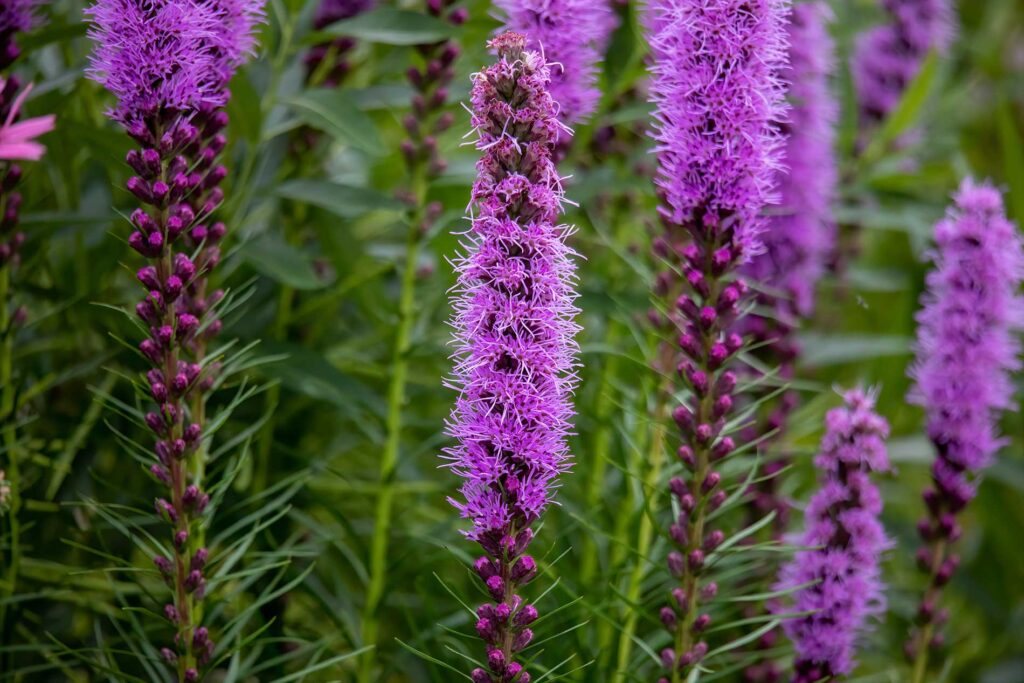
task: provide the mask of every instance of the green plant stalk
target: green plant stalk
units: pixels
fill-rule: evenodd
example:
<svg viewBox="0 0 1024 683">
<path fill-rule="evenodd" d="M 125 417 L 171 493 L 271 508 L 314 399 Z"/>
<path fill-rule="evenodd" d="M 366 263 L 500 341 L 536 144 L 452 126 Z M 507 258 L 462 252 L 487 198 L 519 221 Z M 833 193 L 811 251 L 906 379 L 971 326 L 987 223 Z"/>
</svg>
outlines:
<svg viewBox="0 0 1024 683">
<path fill-rule="evenodd" d="M 914 656 L 912 671 L 911 683 L 926 683 L 929 661 L 930 645 L 934 632 L 934 620 L 930 620 L 922 626 L 918 634 Z M 945 539 L 941 539 L 936 544 L 934 555 L 929 576 L 934 578 L 945 562 L 948 549 L 948 545 Z M 928 602 L 932 604 L 937 604 L 939 593 L 939 588 L 933 580 L 925 592 L 922 602 Z"/>
<path fill-rule="evenodd" d="M 13 383 L 13 340 L 12 317 L 8 302 L 11 286 L 11 268 L 7 266 L 0 268 L 0 386 L 2 390 L 0 397 L 0 424 L 3 430 L 4 450 L 8 453 L 5 478 L 11 481 L 10 508 L 5 516 L 9 525 L 10 550 L 3 583 L 3 597 L 9 598 L 15 595 L 21 557 L 20 538 L 20 525 L 17 514 L 20 507 L 20 480 L 18 447 L 15 429 L 15 402 L 16 392 Z M 6 641 L 8 632 L 8 603 L 6 599 L 0 606 L 0 635 Z"/>
<path fill-rule="evenodd" d="M 362 618 L 362 646 L 376 645 L 379 631 L 378 610 L 386 585 L 388 549 L 395 491 L 394 483 L 401 443 L 402 415 L 405 403 L 408 374 L 408 360 L 415 317 L 415 291 L 417 266 L 423 242 L 421 226 L 425 213 L 427 186 L 426 168 L 419 163 L 413 170 L 413 189 L 415 204 L 410 214 L 401 284 L 396 334 L 393 348 L 387 408 L 385 445 L 380 464 L 373 533 L 371 541 L 369 576 Z M 359 683 L 372 683 L 377 650 L 373 646 L 361 657 L 358 676 Z"/>
<path fill-rule="evenodd" d="M 623 625 L 620 633 L 616 650 L 617 662 L 612 678 L 612 683 L 625 683 L 633 678 L 629 663 L 633 648 L 640 613 L 632 607 L 640 602 L 643 581 L 647 573 L 647 560 L 654 538 L 654 528 L 655 518 L 652 511 L 657 509 L 663 468 L 665 464 L 665 449 L 666 431 L 663 426 L 668 416 L 668 399 L 658 401 L 653 418 L 654 427 L 648 454 L 649 469 L 642 482 L 643 493 L 641 505 L 647 505 L 647 510 L 641 510 L 640 520 L 636 535 L 636 561 L 630 574 L 627 586 Z M 658 397 L 670 395 L 670 381 L 666 379 L 660 383 Z M 671 349 L 666 344 L 660 355 L 670 360 Z M 642 423 L 642 427 L 647 428 L 647 423 Z"/>
</svg>

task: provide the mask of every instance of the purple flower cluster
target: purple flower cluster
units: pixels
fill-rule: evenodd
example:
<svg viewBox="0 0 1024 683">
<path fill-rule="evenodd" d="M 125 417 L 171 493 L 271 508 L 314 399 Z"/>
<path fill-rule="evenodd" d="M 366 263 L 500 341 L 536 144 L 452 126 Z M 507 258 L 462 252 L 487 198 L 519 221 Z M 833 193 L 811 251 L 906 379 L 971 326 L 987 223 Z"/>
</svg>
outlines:
<svg viewBox="0 0 1024 683">
<path fill-rule="evenodd" d="M 865 628 L 867 618 L 884 610 L 884 597 L 880 571 L 880 555 L 890 545 L 879 519 L 882 507 L 880 492 L 871 480 L 871 473 L 888 471 L 889 465 L 885 442 L 889 432 L 888 423 L 874 411 L 874 396 L 861 390 L 852 390 L 844 395 L 844 406 L 829 411 L 820 453 L 813 462 L 820 473 L 820 486 L 805 511 L 805 530 L 798 544 L 811 549 L 799 551 L 793 561 L 781 570 L 777 589 L 795 589 L 793 606 L 776 606 L 776 611 L 812 612 L 784 622 L 784 630 L 794 644 L 796 653 L 794 683 L 813 683 L 849 673 L 852 669 L 857 640 Z"/>
<path fill-rule="evenodd" d="M 500 59 L 474 76 L 472 92 L 473 123 L 481 156 L 472 195 L 473 221 L 464 244 L 465 254 L 457 260 L 458 278 L 454 320 L 456 350 L 453 386 L 460 392 L 447 431 L 457 442 L 445 452 L 453 471 L 464 479 L 460 499 L 450 501 L 473 526 L 466 534 L 485 550 L 474 567 L 494 601 L 478 608 L 477 632 L 487 643 L 489 670 L 473 670 L 473 683 L 529 683 L 530 675 L 516 659 L 534 636 L 529 626 L 537 617 L 536 607 L 525 603 L 517 592 L 538 572 L 536 562 L 526 551 L 533 537 L 532 526 L 550 503 L 558 475 L 568 469 L 570 459 L 566 439 L 573 413 L 570 396 L 576 384 L 575 304 L 573 253 L 565 242 L 570 230 L 558 222 L 564 194 L 552 158 L 555 143 L 565 131 L 557 118 L 557 106 L 549 93 L 550 68 L 541 53 L 525 49 L 525 37 L 508 31 L 489 43 Z"/>
<path fill-rule="evenodd" d="M 496 0 L 495 5 L 505 13 L 504 28 L 526 35 L 529 48 L 542 52 L 552 67 L 551 93 L 558 105 L 560 120 L 570 124 L 586 120 L 594 110 L 600 98 L 600 92 L 597 86 L 597 68 L 602 59 L 611 35 L 619 21 L 608 0 Z"/>
<path fill-rule="evenodd" d="M 882 120 L 895 108 L 907 86 L 915 77 L 929 51 L 933 49 L 941 51 L 947 50 L 954 36 L 954 14 L 948 0 L 883 0 L 883 4 L 890 18 L 890 22 L 866 32 L 859 38 L 855 51 L 852 67 L 862 115 L 869 122 Z"/>
<path fill-rule="evenodd" d="M 660 653 L 667 675 L 662 681 L 680 682 L 709 650 L 702 638 L 711 618 L 699 608 L 718 591 L 715 581 L 700 581 L 708 558 L 724 540 L 726 534 L 705 524 L 706 516 L 724 503 L 726 493 L 714 464 L 732 453 L 737 444 L 722 431 L 733 406 L 737 377 L 731 367 L 744 339 L 733 332 L 747 288 L 738 275 L 739 266 L 760 251 L 761 211 L 773 198 L 780 143 L 776 122 L 784 116 L 783 89 L 779 76 L 786 64 L 785 23 L 789 4 L 783 0 L 652 0 L 646 17 L 654 59 L 651 98 L 656 107 L 654 136 L 659 160 L 657 184 L 665 205 L 661 210 L 668 232 L 655 243 L 655 252 L 683 276 L 677 285 L 671 276 L 660 277 L 655 290 L 660 294 L 679 294 L 671 318 L 681 332 L 678 343 L 684 357 L 677 367 L 689 396 L 672 414 L 684 438 L 677 455 L 690 477 L 673 477 L 669 485 L 680 512 L 669 531 L 675 548 L 668 556 L 669 570 L 679 583 L 660 615 L 674 642 Z"/>
<path fill-rule="evenodd" d="M 319 44 L 310 49 L 304 57 L 307 73 L 307 81 L 323 68 L 324 60 L 331 59 L 322 84 L 326 87 L 338 87 L 352 68 L 346 56 L 355 46 L 355 40 L 349 37 L 343 36 L 331 41 Z M 374 5 L 374 0 L 322 0 L 318 6 L 314 16 L 314 27 L 320 31 L 339 21 L 352 18 L 372 9 Z"/>
<path fill-rule="evenodd" d="M 87 11 L 95 23 L 89 32 L 95 45 L 89 74 L 119 98 L 110 114 L 141 147 L 129 151 L 126 161 L 135 173 L 125 186 L 143 204 L 129 216 L 133 227 L 127 243 L 150 262 L 136 274 L 147 293 L 135 310 L 151 333 L 138 347 L 152 367 L 145 375 L 156 408 L 144 417 L 157 440 L 151 474 L 167 488 L 167 495 L 156 500 L 156 512 L 172 529 L 171 557 L 159 555 L 153 561 L 174 596 L 163 611 L 178 632 L 173 647 L 162 648 L 163 657 L 176 668 L 181 681 L 196 681 L 213 654 L 214 645 L 205 626 L 199 624 L 206 583 L 203 571 L 210 555 L 203 545 L 204 527 L 202 516 L 211 498 L 200 488 L 198 474 L 202 470 L 203 394 L 211 388 L 217 373 L 216 364 L 205 358 L 206 343 L 221 327 L 210 309 L 222 294 L 206 295 L 206 276 L 219 260 L 218 244 L 227 228 L 211 216 L 225 197 L 220 185 L 228 170 L 216 161 L 227 142 L 222 131 L 229 121 L 220 108 L 230 97 L 226 87 L 234 71 L 254 49 L 254 30 L 262 15 L 261 4 L 250 0 L 102 0 Z"/>
<path fill-rule="evenodd" d="M 934 270 L 928 275 L 922 310 L 918 316 L 917 358 L 909 373 L 916 382 L 909 399 L 926 408 L 927 432 L 938 454 L 932 468 L 933 487 L 923 493 L 928 515 L 919 523 L 919 531 L 927 546 L 920 550 L 917 561 L 930 580 L 918 617 L 924 627 L 909 646 L 915 652 L 940 643 L 922 635 L 944 616 L 937 606 L 940 588 L 949 581 L 959 562 L 949 548 L 962 534 L 956 517 L 975 495 L 975 479 L 1002 444 L 997 425 L 999 412 L 1012 407 L 1012 373 L 1020 368 L 1020 344 L 1016 335 L 1024 326 L 1024 301 L 1018 292 L 1024 275 L 1024 251 L 1016 227 L 1006 219 L 1001 194 L 990 185 L 978 185 L 969 179 L 963 183 L 947 216 L 935 228 Z"/>
<path fill-rule="evenodd" d="M 18 58 L 21 53 L 16 41 L 16 33 L 29 31 L 35 24 L 37 19 L 36 11 L 40 4 L 40 0 L 3 0 L 0 4 L 0 69 L 6 68 Z"/>
</svg>

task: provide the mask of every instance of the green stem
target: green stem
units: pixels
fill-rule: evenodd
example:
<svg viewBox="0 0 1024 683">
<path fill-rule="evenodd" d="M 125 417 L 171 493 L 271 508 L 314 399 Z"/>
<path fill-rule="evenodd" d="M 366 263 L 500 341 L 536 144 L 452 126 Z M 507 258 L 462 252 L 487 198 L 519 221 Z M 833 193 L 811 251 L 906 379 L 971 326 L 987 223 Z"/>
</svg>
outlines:
<svg viewBox="0 0 1024 683">
<path fill-rule="evenodd" d="M 934 632 L 934 620 L 930 620 L 921 627 L 917 637 L 913 663 L 911 683 L 926 683 L 929 661 L 930 645 Z M 939 591 L 934 578 L 945 562 L 948 549 L 947 541 L 943 539 L 937 542 L 934 551 L 931 568 L 929 575 L 932 580 L 921 602 L 936 604 Z"/>
<path fill-rule="evenodd" d="M 406 240 L 406 255 L 401 283 L 396 334 L 392 354 L 386 423 L 386 441 L 380 464 L 373 533 L 371 541 L 369 576 L 362 618 L 362 645 L 376 645 L 379 631 L 378 609 L 386 587 L 388 548 L 395 490 L 394 483 L 401 443 L 402 416 L 405 403 L 408 372 L 408 361 L 415 318 L 415 291 L 417 267 L 422 245 L 421 225 L 425 211 L 427 184 L 425 169 L 420 165 L 414 169 L 414 187 L 415 205 L 411 213 Z M 373 683 L 376 647 L 370 649 L 361 657 L 358 679 L 361 683 Z"/>
<path fill-rule="evenodd" d="M 5 478 L 11 482 L 10 505 L 6 516 L 9 526 L 10 551 L 3 586 L 3 594 L 6 599 L 15 595 L 21 557 L 20 540 L 20 524 L 17 516 L 20 506 L 20 488 L 22 483 L 20 479 L 18 446 L 15 428 L 15 402 L 16 392 L 13 382 L 13 364 L 12 360 L 14 332 L 12 328 L 12 317 L 9 305 L 11 270 L 8 266 L 0 269 L 0 387 L 2 391 L 0 398 L 0 426 L 3 432 L 3 441 L 7 459 Z M 7 620 L 9 603 L 5 600 L 0 607 L 0 635 L 6 641 L 9 627 Z"/>
<path fill-rule="evenodd" d="M 654 538 L 654 512 L 657 508 L 660 491 L 662 471 L 665 464 L 665 452 L 666 430 L 663 425 L 667 417 L 668 400 L 659 400 L 653 419 L 654 428 L 647 460 L 650 466 L 642 482 L 641 505 L 646 507 L 640 511 L 640 522 L 636 534 L 636 561 L 630 575 L 626 595 L 624 619 L 617 646 L 617 663 L 612 676 L 612 683 L 625 683 L 633 678 L 630 662 L 639 618 L 639 611 L 633 607 L 640 602 L 644 580 L 647 575 L 648 558 Z M 664 380 L 658 397 L 665 396 L 669 393 L 668 380 Z"/>
</svg>

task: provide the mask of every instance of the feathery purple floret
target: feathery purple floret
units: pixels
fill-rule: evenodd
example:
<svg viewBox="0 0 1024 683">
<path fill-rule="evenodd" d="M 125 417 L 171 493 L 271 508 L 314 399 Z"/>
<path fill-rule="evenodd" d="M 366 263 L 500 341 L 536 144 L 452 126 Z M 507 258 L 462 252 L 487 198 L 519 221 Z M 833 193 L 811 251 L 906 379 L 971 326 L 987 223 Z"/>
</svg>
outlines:
<svg viewBox="0 0 1024 683">
<path fill-rule="evenodd" d="M 937 224 L 935 232 L 934 270 L 928 275 L 922 310 L 918 315 L 917 358 L 909 374 L 916 381 L 908 399 L 923 406 L 927 417 L 927 432 L 938 453 L 932 468 L 933 487 L 923 493 L 928 515 L 918 523 L 918 530 L 926 545 L 917 554 L 919 569 L 929 577 L 929 584 L 918 610 L 918 629 L 908 643 L 908 654 L 927 659 L 927 649 L 942 642 L 931 630 L 946 619 L 945 611 L 937 608 L 941 589 L 952 577 L 960 561 L 951 548 L 962 532 L 956 517 L 975 495 L 976 478 L 1003 443 L 997 424 L 999 412 L 1012 406 L 1013 387 L 1011 373 L 1020 369 L 1020 343 L 1016 335 L 1024 326 L 1024 301 L 1019 292 L 1024 273 L 1024 248 L 1014 225 L 1006 219 L 1001 194 L 988 184 L 977 185 L 969 179 L 964 181 L 946 218 Z"/>
<path fill-rule="evenodd" d="M 516 589 L 536 574 L 536 561 L 524 553 L 533 536 L 531 526 L 551 502 L 557 476 L 568 469 L 570 457 L 566 440 L 574 410 L 569 398 L 576 384 L 575 302 L 573 253 L 565 241 L 571 229 L 559 223 L 564 193 L 552 157 L 557 137 L 566 131 L 556 118 L 557 107 L 548 90 L 551 69 L 539 52 L 525 50 L 525 37 L 509 32 L 490 42 L 500 59 L 473 77 L 472 120 L 481 156 L 472 195 L 473 218 L 463 246 L 465 254 L 454 262 L 458 271 L 454 309 L 455 368 L 451 386 L 460 392 L 447 431 L 457 442 L 444 454 L 452 470 L 462 478 L 461 499 L 450 501 L 473 526 L 465 535 L 478 542 L 486 553 L 474 566 L 495 602 L 479 608 L 477 631 L 488 644 L 489 672 L 477 668 L 472 675 L 474 683 L 530 679 L 514 657 L 533 637 L 527 625 L 536 618 L 536 608 L 523 604 Z"/>
<path fill-rule="evenodd" d="M 880 570 L 880 557 L 889 544 L 879 518 L 883 503 L 870 474 L 890 469 L 885 443 L 889 430 L 887 422 L 874 411 L 874 396 L 861 390 L 852 390 L 844 395 L 844 406 L 829 411 L 820 453 L 814 460 L 815 467 L 821 473 L 819 489 L 812 498 L 805 512 L 805 530 L 798 544 L 812 549 L 799 551 L 793 561 L 781 570 L 778 590 L 802 586 L 793 595 L 795 605 L 775 608 L 780 612 L 814 612 L 784 622 L 784 630 L 794 644 L 796 653 L 794 683 L 810 683 L 849 673 L 852 669 L 858 637 L 865 630 L 867 618 L 884 611 L 884 596 Z"/>
<path fill-rule="evenodd" d="M 852 63 L 853 74 L 863 115 L 869 121 L 883 120 L 897 105 L 904 91 L 917 74 L 929 51 L 935 49 L 941 52 L 947 50 L 954 36 L 954 13 L 948 0 L 883 0 L 883 5 L 889 15 L 889 23 L 867 31 L 858 39 Z"/>
<path fill-rule="evenodd" d="M 670 221 L 679 225 L 696 221 L 709 228 L 731 226 L 736 233 L 734 240 L 744 261 L 758 251 L 763 220 L 758 216 L 766 204 L 775 203 L 774 177 L 780 166 L 781 137 L 766 122 L 784 120 L 783 84 L 778 75 L 786 60 L 785 21 L 788 5 L 787 0 L 650 0 L 648 16 L 654 59 L 651 99 L 657 107 L 655 136 L 659 165 L 657 184 L 668 206 L 663 210 Z"/>
<path fill-rule="evenodd" d="M 228 96 L 225 86 L 236 68 L 250 56 L 254 46 L 254 28 L 262 16 L 262 3 L 251 0 L 102 0 L 86 11 L 93 21 L 89 34 L 95 45 L 87 74 L 119 98 L 111 117 L 129 128 L 159 113 L 188 112 L 224 106 Z"/>
<path fill-rule="evenodd" d="M 504 27 L 527 36 L 529 48 L 543 53 L 552 70 L 551 94 L 558 105 L 560 119 L 568 124 L 586 120 L 594 110 L 600 98 L 600 92 L 597 86 L 597 70 L 618 20 L 608 0 L 496 0 L 495 5 L 505 13 Z"/>
<path fill-rule="evenodd" d="M 778 309 L 804 317 L 813 312 L 815 286 L 824 270 L 835 239 L 835 225 L 830 207 L 836 192 L 837 166 L 834 152 L 835 126 L 838 115 L 838 106 L 828 84 L 834 61 L 834 45 L 826 27 L 832 11 L 822 2 L 798 4 L 794 7 L 788 34 L 790 64 L 780 76 L 788 87 L 789 115 L 781 125 L 785 135 L 784 152 L 785 168 L 778 173 L 779 206 L 771 208 L 762 237 L 764 252 L 754 257 L 744 272 L 751 280 L 783 294 L 776 302 Z"/>
</svg>

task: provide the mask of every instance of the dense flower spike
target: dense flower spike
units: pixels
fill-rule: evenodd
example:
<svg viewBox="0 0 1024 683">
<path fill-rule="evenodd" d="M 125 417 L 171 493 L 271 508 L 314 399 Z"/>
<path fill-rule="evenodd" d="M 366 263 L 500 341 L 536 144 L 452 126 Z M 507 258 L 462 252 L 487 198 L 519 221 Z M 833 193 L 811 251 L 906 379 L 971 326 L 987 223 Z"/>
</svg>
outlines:
<svg viewBox="0 0 1024 683">
<path fill-rule="evenodd" d="M 885 443 L 889 430 L 887 422 L 874 411 L 875 396 L 860 390 L 852 390 L 844 395 L 844 406 L 829 411 L 820 453 L 813 462 L 820 475 L 820 487 L 805 510 L 805 530 L 798 544 L 809 549 L 799 551 L 793 561 L 782 569 L 778 586 L 780 590 L 798 588 L 793 596 L 793 611 L 814 613 L 784 621 L 784 630 L 794 644 L 796 655 L 793 683 L 813 683 L 849 673 L 852 669 L 857 640 L 865 628 L 867 618 L 884 611 L 884 597 L 880 571 L 880 555 L 890 545 L 879 520 L 882 507 L 881 496 L 870 474 L 889 470 L 889 463 Z M 792 608 L 780 606 L 776 609 L 784 613 Z"/>
<path fill-rule="evenodd" d="M 206 582 L 203 571 L 209 554 L 203 543 L 205 524 L 202 517 L 211 497 L 200 488 L 203 458 L 204 396 L 216 378 L 217 364 L 205 359 L 205 344 L 220 326 L 210 309 L 220 294 L 206 295 L 205 277 L 219 259 L 218 244 L 226 227 L 210 217 L 224 198 L 219 185 L 227 170 L 216 162 L 227 141 L 222 132 L 228 118 L 220 108 L 230 97 L 226 87 L 235 70 L 254 49 L 253 32 L 262 15 L 262 5 L 251 0 L 102 0 L 88 10 L 95 22 L 89 34 L 96 41 L 89 74 L 119 98 L 111 114 L 142 148 L 130 151 L 126 161 L 135 173 L 125 186 L 143 205 L 132 213 L 129 246 L 151 262 L 136 274 L 147 293 L 135 310 L 151 333 L 138 347 L 152 367 L 145 375 L 156 408 L 144 418 L 157 439 L 151 475 L 168 489 L 167 496 L 156 499 L 156 514 L 172 527 L 172 557 L 156 556 L 153 563 L 174 595 L 163 611 L 176 630 L 174 647 L 161 650 L 181 681 L 196 681 L 214 652 L 214 643 L 200 621 Z"/>
<path fill-rule="evenodd" d="M 586 120 L 594 110 L 601 95 L 597 87 L 597 68 L 602 59 L 612 32 L 618 24 L 617 16 L 607 0 L 496 0 L 495 5 L 505 13 L 504 25 L 508 29 L 526 35 L 529 48 L 542 52 L 552 67 L 551 93 L 558 105 L 560 120 L 570 124 Z"/>
<path fill-rule="evenodd" d="M 16 41 L 16 33 L 29 31 L 36 24 L 37 18 L 36 10 L 41 4 L 40 0 L 0 0 L 0 69 L 5 69 L 17 59 L 21 53 Z"/>
<path fill-rule="evenodd" d="M 465 254 L 455 262 L 459 273 L 453 323 L 456 345 L 453 387 L 460 391 L 447 431 L 457 443 L 445 452 L 453 471 L 465 479 L 459 500 L 450 500 L 473 525 L 466 535 L 480 544 L 485 553 L 474 566 L 494 601 L 478 609 L 477 632 L 487 643 L 489 672 L 479 668 L 472 673 L 474 683 L 529 682 L 530 675 L 515 658 L 533 637 L 529 624 L 537 618 L 537 608 L 522 601 L 518 590 L 538 572 L 535 560 L 525 553 L 534 535 L 531 527 L 550 503 L 557 476 L 568 469 L 570 457 L 566 441 L 573 410 L 569 397 L 576 384 L 573 251 L 564 243 L 571 230 L 558 222 L 564 194 L 551 156 L 559 135 L 565 132 L 549 92 L 550 68 L 540 52 L 525 50 L 525 37 L 508 31 L 489 43 L 500 60 L 474 76 L 472 93 L 473 125 L 478 134 L 477 147 L 482 153 L 473 190 L 474 221 L 464 244 Z"/>
<path fill-rule="evenodd" d="M 329 87 L 338 87 L 350 71 L 351 65 L 348 59 L 348 54 L 355 46 L 355 40 L 349 37 L 339 37 L 330 41 L 316 45 L 307 52 L 304 59 L 307 71 L 307 81 Z M 352 18 L 373 8 L 375 0 L 321 0 L 314 15 L 314 29 L 321 30 L 339 21 Z"/>
<path fill-rule="evenodd" d="M 679 583 L 661 617 L 674 642 L 661 652 L 667 680 L 680 683 L 709 650 L 701 636 L 709 619 L 699 604 L 714 596 L 716 583 L 701 580 L 708 559 L 725 537 L 722 531 L 707 528 L 706 517 L 726 500 L 721 474 L 712 467 L 737 447 L 732 438 L 721 432 L 733 406 L 736 374 L 730 367 L 744 340 L 734 330 L 747 287 L 737 276 L 740 265 L 761 250 L 762 209 L 772 200 L 779 150 L 777 123 L 784 116 L 783 87 L 778 78 L 785 64 L 785 24 L 788 4 L 781 0 L 651 0 L 646 17 L 654 59 L 651 97 L 657 108 L 654 138 L 659 160 L 658 186 L 665 205 L 661 210 L 668 233 L 655 244 L 655 251 L 683 276 L 672 319 L 680 331 L 678 343 L 685 356 L 677 369 L 691 396 L 672 414 L 685 440 L 677 452 L 690 480 L 674 476 L 669 486 L 681 512 L 669 530 L 675 547 L 668 557 L 669 570 Z M 678 293 L 671 276 L 659 278 L 658 294 Z"/>
<path fill-rule="evenodd" d="M 918 527 L 927 546 L 920 551 L 917 560 L 930 582 L 918 612 L 920 627 L 908 647 L 920 666 L 916 680 L 924 680 L 928 648 L 942 643 L 933 629 L 944 613 L 938 607 L 941 587 L 950 580 L 960 560 L 950 547 L 962 533 L 956 517 L 975 495 L 975 479 L 1003 443 L 996 426 L 999 412 L 1013 407 L 1011 373 L 1019 369 L 1020 344 L 1016 335 L 1024 326 L 1024 302 L 1019 293 L 1024 271 L 1024 251 L 1016 227 L 1006 219 L 1000 192 L 988 184 L 977 185 L 969 179 L 963 183 L 947 216 L 935 228 L 934 270 L 928 275 L 922 310 L 918 316 L 917 357 L 910 373 L 916 382 L 909 399 L 925 407 L 928 433 L 937 453 L 932 472 L 934 486 L 923 493 L 928 513 Z"/>
<path fill-rule="evenodd" d="M 760 306 L 768 311 L 763 315 L 749 315 L 742 327 L 757 349 L 755 353 L 766 367 L 777 369 L 781 381 L 792 381 L 800 349 L 795 335 L 801 321 L 813 312 L 815 288 L 832 250 L 836 231 L 830 207 L 836 191 L 837 166 L 833 148 L 838 105 L 828 86 L 834 60 L 834 46 L 827 27 L 832 12 L 824 2 L 795 5 L 788 30 L 790 64 L 782 75 L 791 105 L 788 118 L 779 124 L 786 135 L 784 154 L 787 167 L 778 174 L 781 205 L 772 208 L 762 239 L 765 250 L 744 267 L 744 276 L 763 289 L 756 294 Z M 777 494 L 778 475 L 788 463 L 784 454 L 775 453 L 763 467 L 763 478 L 752 488 L 751 524 L 773 511 L 776 515 L 773 527 L 778 534 L 786 528 L 790 505 Z M 767 412 L 744 432 L 745 441 L 757 440 L 762 449 L 778 441 L 799 398 L 795 391 L 788 391 L 769 403 Z M 771 661 L 749 667 L 745 672 L 746 681 L 770 683 L 781 676 Z M 777 638 L 774 630 L 763 635 L 759 645 L 769 649 Z M 752 605 L 750 617 L 756 616 L 757 605 Z M 763 393 L 775 390 L 773 385 L 766 385 Z"/>
<path fill-rule="evenodd" d="M 881 121 L 895 108 L 906 88 L 917 74 L 928 52 L 933 49 L 944 51 L 950 46 L 954 33 L 954 15 L 949 0 L 883 0 L 882 4 L 890 17 L 890 22 L 864 33 L 857 43 L 852 66 L 862 117 L 867 123 Z"/>
<path fill-rule="evenodd" d="M 459 45 L 453 40 L 447 40 L 439 43 L 423 44 L 416 46 L 425 61 L 424 68 L 410 67 L 406 77 L 415 90 L 412 100 L 412 113 L 404 117 L 403 124 L 409 136 L 402 144 L 402 152 L 413 176 L 419 176 L 421 166 L 428 177 L 438 176 L 447 169 L 447 163 L 439 153 L 437 136 L 449 129 L 455 120 L 451 112 L 444 111 L 448 98 L 450 85 L 455 73 L 454 63 L 460 52 Z M 468 11 L 463 7 L 454 8 L 455 0 L 427 0 L 427 9 L 430 16 L 442 19 L 456 26 L 463 24 L 468 18 Z"/>
</svg>

